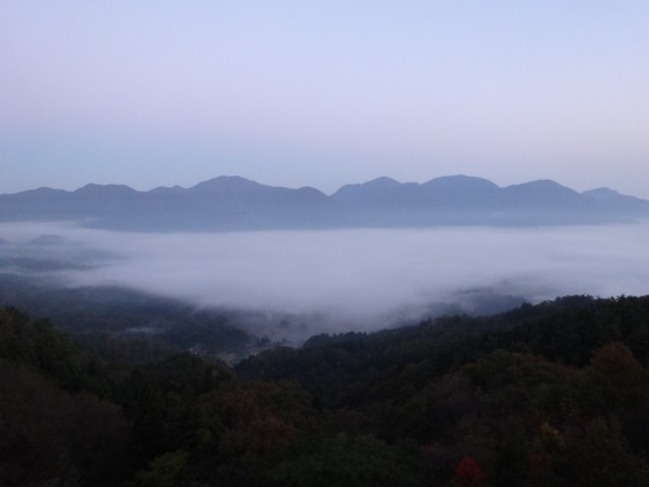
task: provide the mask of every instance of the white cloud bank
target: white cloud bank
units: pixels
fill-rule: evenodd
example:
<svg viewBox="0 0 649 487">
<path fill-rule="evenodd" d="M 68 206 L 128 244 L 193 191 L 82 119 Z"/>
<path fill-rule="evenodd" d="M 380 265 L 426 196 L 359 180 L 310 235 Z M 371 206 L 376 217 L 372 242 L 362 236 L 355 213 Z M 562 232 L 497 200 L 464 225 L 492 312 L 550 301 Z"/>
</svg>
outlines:
<svg viewBox="0 0 649 487">
<path fill-rule="evenodd" d="M 43 234 L 58 235 L 87 247 L 113 253 L 116 257 L 91 270 L 70 271 L 65 274 L 74 285 L 118 284 L 188 300 L 200 306 L 219 306 L 293 313 L 333 316 L 347 323 L 385 323 L 382 319 L 401 309 L 424 309 L 428 304 L 452 299 L 455 293 L 468 289 L 493 288 L 500 293 L 522 296 L 533 302 L 567 294 L 590 294 L 598 296 L 649 294 L 649 225 L 635 225 L 541 228 L 479 228 L 475 227 L 398 230 L 302 231 L 227 233 L 191 233 L 149 234 L 100 231 L 59 224 L 27 225 L 0 225 L 0 238 L 18 244 Z"/>
</svg>

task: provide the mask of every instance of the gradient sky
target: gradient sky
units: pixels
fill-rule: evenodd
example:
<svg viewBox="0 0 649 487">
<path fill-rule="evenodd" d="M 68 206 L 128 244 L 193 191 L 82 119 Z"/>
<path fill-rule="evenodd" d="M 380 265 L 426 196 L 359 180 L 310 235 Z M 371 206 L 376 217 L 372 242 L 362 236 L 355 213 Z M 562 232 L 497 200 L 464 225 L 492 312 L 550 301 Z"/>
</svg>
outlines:
<svg viewBox="0 0 649 487">
<path fill-rule="evenodd" d="M 1 0 L 0 17 L 0 194 L 45 186 L 72 190 L 87 183 L 124 183 L 141 190 L 176 184 L 186 187 L 216 176 L 236 174 L 268 184 L 295 187 L 310 185 L 330 193 L 346 182 L 360 182 L 386 175 L 401 181 L 423 182 L 438 176 L 460 173 L 488 178 L 502 186 L 546 177 L 579 190 L 605 186 L 649 199 L 649 3 L 645 0 L 432 1 L 332 0 L 131 1 Z"/>
</svg>

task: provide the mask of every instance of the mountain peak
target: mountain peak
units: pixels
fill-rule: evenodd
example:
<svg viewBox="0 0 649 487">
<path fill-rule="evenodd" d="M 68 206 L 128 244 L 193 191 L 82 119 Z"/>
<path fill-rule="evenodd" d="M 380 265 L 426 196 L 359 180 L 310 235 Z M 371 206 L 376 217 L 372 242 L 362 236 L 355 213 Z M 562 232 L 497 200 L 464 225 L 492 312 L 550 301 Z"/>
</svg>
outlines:
<svg viewBox="0 0 649 487">
<path fill-rule="evenodd" d="M 392 187 L 399 186 L 403 184 L 391 178 L 386 176 L 381 177 L 377 178 L 361 184 L 362 186 L 385 187 Z"/>
<path fill-rule="evenodd" d="M 364 201 L 371 200 L 386 193 L 393 193 L 398 192 L 413 185 L 419 187 L 417 183 L 401 183 L 389 177 L 380 177 L 373 180 L 358 184 L 349 184 L 342 187 L 332 195 L 332 198 L 342 201 Z"/>
<path fill-rule="evenodd" d="M 618 197 L 623 196 L 618 192 L 606 187 L 601 187 L 582 192 L 582 195 L 590 197 L 597 199 L 604 200 Z"/>
<path fill-rule="evenodd" d="M 559 193 L 578 195 L 576 191 L 560 184 L 555 181 L 548 179 L 542 179 L 534 181 L 508 186 L 503 189 L 512 192 L 524 192 L 538 194 L 544 194 L 548 195 L 553 194 L 561 194 Z"/>
<path fill-rule="evenodd" d="M 254 189 L 264 186 L 258 183 L 239 176 L 221 176 L 199 183 L 189 189 L 191 192 L 201 192 L 205 191 L 210 192 L 214 191 L 218 192 L 225 191 L 237 191 L 247 189 Z"/>
<path fill-rule="evenodd" d="M 73 192 L 49 189 L 33 190 L 13 195 L 0 195 L 0 221 L 44 221 L 73 220 L 99 228 L 158 231 L 181 230 L 227 230 L 376 227 L 422 227 L 434 225 L 548 225 L 642 220 L 649 219 L 649 201 L 622 195 L 605 187 L 579 193 L 554 181 L 545 179 L 501 188 L 489 180 L 460 174 L 435 178 L 425 183 L 402 183 L 388 177 L 380 177 L 364 183 L 345 185 L 329 197 L 311 186 L 295 189 L 265 185 L 237 176 L 221 176 L 199 183 L 187 190 L 179 187 L 157 188 L 147 192 L 138 192 L 125 185 L 107 185 L 89 184 Z"/>
<path fill-rule="evenodd" d="M 475 191 L 476 190 L 496 190 L 500 188 L 494 183 L 486 179 L 478 177 L 462 175 L 452 175 L 435 178 L 421 185 L 427 188 L 443 188 L 457 190 Z"/>
<path fill-rule="evenodd" d="M 92 197 L 101 196 L 123 196 L 136 194 L 138 192 L 126 185 L 112 184 L 100 185 L 98 184 L 90 183 L 74 191 L 73 194 Z"/>
</svg>

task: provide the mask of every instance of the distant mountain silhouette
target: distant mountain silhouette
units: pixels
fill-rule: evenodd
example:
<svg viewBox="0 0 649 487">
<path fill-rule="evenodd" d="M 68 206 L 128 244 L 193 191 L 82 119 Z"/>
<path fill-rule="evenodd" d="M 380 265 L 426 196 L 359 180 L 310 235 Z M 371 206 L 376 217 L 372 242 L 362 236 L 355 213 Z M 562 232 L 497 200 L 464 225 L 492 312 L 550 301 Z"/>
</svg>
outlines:
<svg viewBox="0 0 649 487">
<path fill-rule="evenodd" d="M 156 188 L 147 192 L 140 192 L 123 185 L 103 185 L 89 184 L 73 192 L 43 188 L 12 194 L 0 195 L 0 222 L 76 220 L 89 227 L 141 231 L 231 231 L 236 230 L 430 226 L 435 225 L 547 225 L 628 222 L 649 218 L 649 201 L 621 194 L 608 188 L 600 188 L 580 193 L 549 180 L 540 180 L 501 188 L 487 179 L 458 175 L 436 178 L 424 183 L 403 183 L 384 177 L 361 184 L 345 185 L 330 196 L 310 187 L 296 189 L 268 186 L 236 176 L 220 176 L 186 189 L 178 186 Z"/>
<path fill-rule="evenodd" d="M 359 221 L 370 221 L 375 224 L 416 225 L 532 225 L 577 224 L 632 221 L 649 217 L 649 201 L 623 195 L 605 188 L 579 193 L 550 180 L 540 180 L 502 188 L 485 179 L 460 175 L 437 178 L 422 184 L 410 183 L 402 184 L 388 178 L 381 178 L 364 184 L 344 186 L 330 197 L 356 214 Z"/>
</svg>

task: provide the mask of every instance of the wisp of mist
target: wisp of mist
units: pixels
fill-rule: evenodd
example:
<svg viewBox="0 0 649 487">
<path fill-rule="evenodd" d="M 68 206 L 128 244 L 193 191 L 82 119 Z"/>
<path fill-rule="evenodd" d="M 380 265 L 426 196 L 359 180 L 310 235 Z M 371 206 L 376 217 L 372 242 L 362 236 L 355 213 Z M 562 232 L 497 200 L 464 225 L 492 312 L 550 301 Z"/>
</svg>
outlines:
<svg viewBox="0 0 649 487">
<path fill-rule="evenodd" d="M 371 229 L 324 231 L 270 231 L 227 233 L 134 233 L 93 230 L 67 224 L 0 224 L 0 237 L 17 244 L 44 234 L 61 236 L 68 242 L 115 255 L 113 259 L 104 259 L 91 269 L 64 272 L 69 286 L 112 284 L 120 285 L 189 301 L 196 305 L 279 312 L 328 317 L 329 329 L 316 331 L 342 331 L 350 328 L 373 329 L 388 325 L 387 320 L 403 313 L 415 316 L 433 302 L 453 301 L 466 290 L 490 290 L 500 294 L 519 296 L 533 302 L 568 294 L 588 294 L 605 297 L 625 294 L 640 295 L 649 293 L 649 224 L 602 226 L 518 228 L 446 227 L 423 229 Z"/>
</svg>

